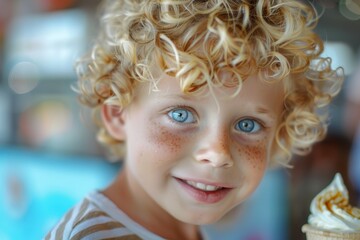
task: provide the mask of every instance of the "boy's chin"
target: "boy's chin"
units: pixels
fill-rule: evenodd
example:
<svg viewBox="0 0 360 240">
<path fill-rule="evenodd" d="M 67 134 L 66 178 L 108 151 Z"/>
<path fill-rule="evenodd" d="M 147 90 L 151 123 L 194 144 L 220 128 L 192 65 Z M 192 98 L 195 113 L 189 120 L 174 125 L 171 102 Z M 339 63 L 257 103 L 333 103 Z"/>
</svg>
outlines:
<svg viewBox="0 0 360 240">
<path fill-rule="evenodd" d="M 224 213 L 212 213 L 214 214 L 208 213 L 196 213 L 189 215 L 174 216 L 179 220 L 186 223 L 196 225 L 207 225 L 216 223 L 223 219 L 226 214 L 226 212 Z"/>
</svg>

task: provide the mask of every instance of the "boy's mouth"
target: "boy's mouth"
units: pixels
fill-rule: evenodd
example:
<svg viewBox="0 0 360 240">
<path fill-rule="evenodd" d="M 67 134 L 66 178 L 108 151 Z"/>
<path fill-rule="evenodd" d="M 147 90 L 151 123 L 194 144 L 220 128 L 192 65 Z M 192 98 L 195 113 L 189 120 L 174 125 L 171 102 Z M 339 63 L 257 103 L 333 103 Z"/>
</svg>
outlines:
<svg viewBox="0 0 360 240">
<path fill-rule="evenodd" d="M 193 181 L 183 180 L 184 182 L 193 187 L 200 190 L 207 191 L 214 191 L 224 188 L 222 187 L 212 185 L 208 185 L 203 183 Z"/>
<path fill-rule="evenodd" d="M 220 184 L 212 184 L 200 182 L 192 180 L 188 180 L 177 178 L 175 178 L 182 188 L 193 198 L 198 202 L 210 204 L 218 202 L 225 198 L 225 197 L 233 188 L 223 186 Z"/>
</svg>

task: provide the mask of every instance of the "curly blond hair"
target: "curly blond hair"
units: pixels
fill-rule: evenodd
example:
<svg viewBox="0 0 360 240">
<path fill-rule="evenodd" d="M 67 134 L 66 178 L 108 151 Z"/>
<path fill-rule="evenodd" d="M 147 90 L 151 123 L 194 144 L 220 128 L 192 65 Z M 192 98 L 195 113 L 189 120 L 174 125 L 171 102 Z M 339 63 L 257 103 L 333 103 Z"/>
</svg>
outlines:
<svg viewBox="0 0 360 240">
<path fill-rule="evenodd" d="M 151 81 L 156 84 L 156 78 L 149 67 L 155 62 L 162 71 L 177 78 L 184 93 L 193 94 L 199 93 L 208 86 L 225 86 L 234 88 L 236 95 L 241 89 L 241 84 L 248 76 L 256 74 L 265 81 L 283 81 L 285 88 L 284 108 L 272 150 L 272 161 L 285 165 L 289 162 L 293 153 L 300 154 L 307 154 L 314 143 L 324 138 L 328 124 L 328 105 L 340 90 L 343 79 L 342 68 L 331 70 L 331 59 L 319 58 L 323 48 L 322 40 L 313 32 L 317 22 L 317 12 L 309 5 L 292 0 L 118 0 L 109 0 L 104 2 L 100 34 L 90 54 L 84 57 L 77 62 L 78 90 L 81 102 L 97 110 L 104 104 L 112 104 L 123 107 L 131 102 L 134 88 L 141 82 Z M 123 152 L 121 147 L 124 143 L 113 139 L 100 123 L 98 139 L 115 150 L 112 154 L 117 158 L 121 159 Z M 232 74 L 231 82 L 219 77 L 219 72 L 224 70 Z"/>
</svg>

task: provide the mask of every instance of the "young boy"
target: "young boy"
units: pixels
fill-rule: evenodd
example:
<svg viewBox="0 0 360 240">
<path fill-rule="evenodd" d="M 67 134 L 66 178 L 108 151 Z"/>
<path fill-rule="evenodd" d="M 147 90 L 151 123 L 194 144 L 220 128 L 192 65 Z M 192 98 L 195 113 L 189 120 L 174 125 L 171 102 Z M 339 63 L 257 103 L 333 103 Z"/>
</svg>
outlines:
<svg viewBox="0 0 360 240">
<path fill-rule="evenodd" d="M 322 41 L 312 32 L 316 22 L 316 15 L 313 9 L 299 1 L 285 0 L 241 0 L 114 0 L 105 2 L 101 33 L 91 54 L 78 63 L 79 86 L 78 90 L 82 102 L 100 112 L 102 121 L 98 138 L 113 149 L 113 157 L 124 158 L 124 166 L 115 181 L 104 190 L 90 194 L 85 200 L 73 208 L 44 239 L 204 239 L 205 235 L 199 226 L 216 222 L 232 209 L 247 199 L 259 184 L 267 168 L 275 164 L 287 165 L 292 153 L 307 153 L 312 144 L 324 138 L 327 126 L 327 106 L 340 89 L 342 81 L 342 69 L 332 70 L 329 59 L 318 58 L 323 48 Z"/>
</svg>

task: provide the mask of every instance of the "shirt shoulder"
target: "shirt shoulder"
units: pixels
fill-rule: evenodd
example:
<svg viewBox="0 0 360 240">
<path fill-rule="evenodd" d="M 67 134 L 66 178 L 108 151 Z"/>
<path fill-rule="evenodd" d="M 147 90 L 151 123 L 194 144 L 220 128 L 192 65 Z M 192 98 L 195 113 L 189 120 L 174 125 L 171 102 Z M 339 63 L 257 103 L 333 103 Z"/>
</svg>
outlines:
<svg viewBox="0 0 360 240">
<path fill-rule="evenodd" d="M 110 240 L 112 239 L 117 240 L 126 239 L 135 240 L 142 239 L 129 229 L 118 219 L 114 219 L 107 213 L 98 207 L 86 198 L 67 213 L 64 216 L 54 228 L 46 235 L 45 240 L 61 239 L 74 240 L 87 240 L 106 239 Z"/>
</svg>

